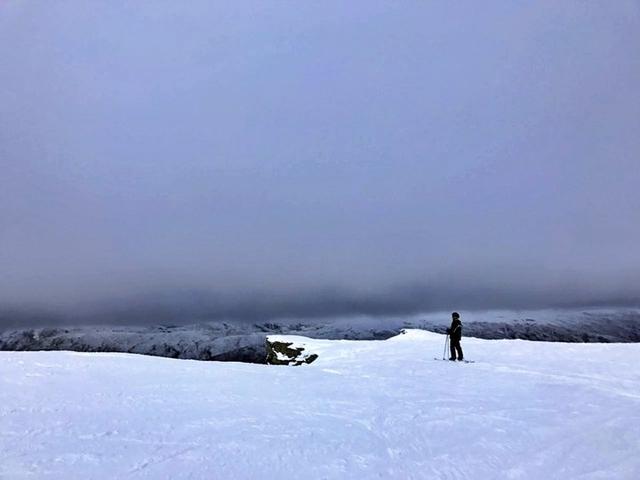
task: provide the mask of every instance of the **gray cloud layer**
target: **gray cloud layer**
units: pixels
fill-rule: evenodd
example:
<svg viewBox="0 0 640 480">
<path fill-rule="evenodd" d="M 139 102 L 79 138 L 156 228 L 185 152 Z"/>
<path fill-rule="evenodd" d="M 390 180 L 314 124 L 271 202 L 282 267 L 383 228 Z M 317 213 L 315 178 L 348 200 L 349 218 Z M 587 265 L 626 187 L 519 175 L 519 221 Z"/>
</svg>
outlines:
<svg viewBox="0 0 640 480">
<path fill-rule="evenodd" d="M 250 317 L 358 312 L 383 313 L 433 309 L 640 303 L 640 8 L 637 2 L 485 2 L 480 10 L 476 2 L 260 2 L 87 1 L 29 2 L 10 0 L 0 4 L 0 306 L 9 313 L 28 306 L 69 314 L 140 316 L 168 314 Z"/>
</svg>

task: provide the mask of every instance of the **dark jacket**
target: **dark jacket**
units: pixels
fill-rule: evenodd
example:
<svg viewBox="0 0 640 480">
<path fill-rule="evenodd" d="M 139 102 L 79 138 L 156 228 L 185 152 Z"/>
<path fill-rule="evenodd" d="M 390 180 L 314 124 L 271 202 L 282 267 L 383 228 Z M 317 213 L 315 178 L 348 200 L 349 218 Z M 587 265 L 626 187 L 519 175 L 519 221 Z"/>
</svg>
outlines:
<svg viewBox="0 0 640 480">
<path fill-rule="evenodd" d="M 449 329 L 447 329 L 447 332 L 450 336 L 451 340 L 458 341 L 462 340 L 461 339 L 462 331 L 462 322 L 458 319 L 453 319 L 451 325 Z"/>
</svg>

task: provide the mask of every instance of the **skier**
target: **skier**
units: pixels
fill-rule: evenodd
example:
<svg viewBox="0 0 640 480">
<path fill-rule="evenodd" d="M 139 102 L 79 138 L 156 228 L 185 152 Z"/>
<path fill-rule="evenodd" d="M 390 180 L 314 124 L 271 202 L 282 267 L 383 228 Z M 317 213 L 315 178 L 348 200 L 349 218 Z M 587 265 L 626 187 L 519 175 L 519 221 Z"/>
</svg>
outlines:
<svg viewBox="0 0 640 480">
<path fill-rule="evenodd" d="M 450 337 L 450 347 L 451 357 L 448 359 L 452 361 L 458 360 L 463 361 L 463 353 L 462 349 L 460 345 L 462 330 L 462 324 L 460 320 L 460 315 L 456 312 L 452 312 L 452 322 L 450 328 L 447 329 L 447 333 Z"/>
</svg>

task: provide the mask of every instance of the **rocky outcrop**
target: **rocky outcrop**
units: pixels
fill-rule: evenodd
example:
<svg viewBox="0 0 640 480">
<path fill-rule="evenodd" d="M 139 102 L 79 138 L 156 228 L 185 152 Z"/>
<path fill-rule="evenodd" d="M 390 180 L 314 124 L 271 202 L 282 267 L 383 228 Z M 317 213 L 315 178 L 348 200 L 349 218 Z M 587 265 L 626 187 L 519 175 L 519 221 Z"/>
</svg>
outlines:
<svg viewBox="0 0 640 480">
<path fill-rule="evenodd" d="M 297 344 L 292 341 L 287 341 L 278 337 L 267 337 L 266 341 L 267 359 L 267 364 L 276 365 L 292 365 L 296 366 L 304 364 L 310 364 L 318 358 L 318 354 L 314 353 L 308 352 L 305 344 Z"/>
</svg>

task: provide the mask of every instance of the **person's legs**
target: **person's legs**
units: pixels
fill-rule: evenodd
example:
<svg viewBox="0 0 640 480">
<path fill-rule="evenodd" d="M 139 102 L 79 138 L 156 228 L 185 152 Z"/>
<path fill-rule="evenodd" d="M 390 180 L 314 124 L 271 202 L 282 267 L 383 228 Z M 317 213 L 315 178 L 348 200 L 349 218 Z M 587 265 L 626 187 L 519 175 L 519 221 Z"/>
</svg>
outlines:
<svg viewBox="0 0 640 480">
<path fill-rule="evenodd" d="M 457 352 L 457 359 L 459 360 L 463 360 L 463 352 L 459 341 L 456 341 L 455 344 Z"/>
<path fill-rule="evenodd" d="M 456 351 L 460 348 L 459 345 L 459 341 L 452 339 L 450 341 L 450 351 L 451 355 L 450 356 L 450 360 L 456 360 Z"/>
</svg>

